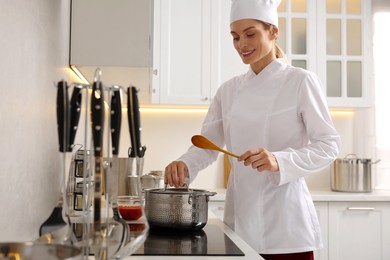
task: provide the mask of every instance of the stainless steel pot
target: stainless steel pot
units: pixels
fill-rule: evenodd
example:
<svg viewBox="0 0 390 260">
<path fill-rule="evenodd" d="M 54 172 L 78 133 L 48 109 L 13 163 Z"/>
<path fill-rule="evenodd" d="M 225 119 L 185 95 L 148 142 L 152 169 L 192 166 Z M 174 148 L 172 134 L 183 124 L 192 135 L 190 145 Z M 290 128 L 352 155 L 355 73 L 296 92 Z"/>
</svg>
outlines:
<svg viewBox="0 0 390 260">
<path fill-rule="evenodd" d="M 342 159 L 336 159 L 333 165 L 331 176 L 331 189 L 335 191 L 350 192 L 372 192 L 372 179 L 371 168 L 372 164 L 377 164 L 380 160 L 374 162 L 370 159 L 363 159 L 359 158 L 354 154 L 349 154 Z"/>
<path fill-rule="evenodd" d="M 41 260 L 43 259 L 48 260 L 70 260 L 83 259 L 82 252 L 79 248 L 74 247 L 65 245 L 53 244 L 48 244 L 28 242 L 17 242 L 13 243 L 0 243 L 0 259 L 18 259 Z"/>
<path fill-rule="evenodd" d="M 148 221 L 151 228 L 164 228 L 188 230 L 201 230 L 206 225 L 208 217 L 208 206 L 209 196 L 215 195 L 216 193 L 203 190 L 190 189 L 186 188 L 154 189 L 145 189 L 145 213 Z"/>
<path fill-rule="evenodd" d="M 163 171 L 151 171 L 150 173 L 143 175 L 140 177 L 141 181 L 141 186 L 143 190 L 146 189 L 160 188 L 164 188 L 164 176 Z"/>
</svg>

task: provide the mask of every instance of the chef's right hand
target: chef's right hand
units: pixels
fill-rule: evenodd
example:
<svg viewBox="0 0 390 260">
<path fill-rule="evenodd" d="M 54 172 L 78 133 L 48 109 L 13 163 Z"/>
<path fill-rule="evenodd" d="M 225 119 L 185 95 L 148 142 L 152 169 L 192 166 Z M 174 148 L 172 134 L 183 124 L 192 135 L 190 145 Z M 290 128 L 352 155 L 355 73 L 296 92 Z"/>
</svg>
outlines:
<svg viewBox="0 0 390 260">
<path fill-rule="evenodd" d="M 181 161 L 174 161 L 167 166 L 166 165 L 164 180 L 165 184 L 170 184 L 168 185 L 176 187 L 180 187 L 184 186 L 185 182 L 185 178 L 189 176 L 188 169 L 185 163 Z"/>
</svg>

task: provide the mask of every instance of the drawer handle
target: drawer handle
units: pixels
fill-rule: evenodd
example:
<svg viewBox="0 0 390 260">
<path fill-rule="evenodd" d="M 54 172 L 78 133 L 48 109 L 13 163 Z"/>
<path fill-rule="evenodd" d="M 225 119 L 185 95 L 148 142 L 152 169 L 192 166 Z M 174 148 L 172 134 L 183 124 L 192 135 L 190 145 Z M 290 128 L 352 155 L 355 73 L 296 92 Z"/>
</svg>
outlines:
<svg viewBox="0 0 390 260">
<path fill-rule="evenodd" d="M 347 210 L 350 211 L 373 211 L 376 209 L 372 207 L 348 207 Z"/>
</svg>

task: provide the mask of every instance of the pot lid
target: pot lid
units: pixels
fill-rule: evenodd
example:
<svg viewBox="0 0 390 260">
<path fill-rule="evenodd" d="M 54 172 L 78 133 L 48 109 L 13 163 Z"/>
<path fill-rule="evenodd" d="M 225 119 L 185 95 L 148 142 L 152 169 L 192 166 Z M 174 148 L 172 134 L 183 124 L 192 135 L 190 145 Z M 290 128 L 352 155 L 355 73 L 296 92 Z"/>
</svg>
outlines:
<svg viewBox="0 0 390 260">
<path fill-rule="evenodd" d="M 358 158 L 356 154 L 347 154 L 344 158 L 340 159 L 337 160 L 340 160 L 344 162 L 353 163 L 369 163 L 373 160 L 366 158 Z"/>
<path fill-rule="evenodd" d="M 155 193 L 168 194 L 190 194 L 200 192 L 208 192 L 204 190 L 191 189 L 183 188 L 158 188 L 156 189 L 148 189 L 147 192 Z"/>
<path fill-rule="evenodd" d="M 190 189 L 187 185 L 181 188 L 167 188 L 167 185 L 165 188 L 149 189 L 145 190 L 145 192 L 160 194 L 177 194 L 175 195 L 181 194 L 183 195 L 187 194 L 205 195 L 212 196 L 216 194 L 216 192 L 210 192 L 205 190 L 195 189 Z"/>
</svg>

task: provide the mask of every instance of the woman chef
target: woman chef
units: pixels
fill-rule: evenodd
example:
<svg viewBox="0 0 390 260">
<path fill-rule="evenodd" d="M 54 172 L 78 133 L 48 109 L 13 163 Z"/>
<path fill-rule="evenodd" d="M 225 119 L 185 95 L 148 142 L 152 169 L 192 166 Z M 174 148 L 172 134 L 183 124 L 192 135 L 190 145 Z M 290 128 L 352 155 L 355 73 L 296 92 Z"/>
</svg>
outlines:
<svg viewBox="0 0 390 260">
<path fill-rule="evenodd" d="M 241 155 L 238 160 L 231 160 L 232 167 L 226 195 L 224 222 L 266 259 L 313 259 L 313 251 L 322 247 L 320 228 L 313 202 L 303 177 L 323 169 L 333 162 L 339 153 L 340 139 L 330 117 L 320 83 L 314 74 L 305 70 L 288 65 L 280 56 L 280 52 L 275 43 L 278 33 L 277 6 L 281 0 L 233 0 L 231 10 L 231 32 L 234 46 L 244 63 L 250 65 L 249 71 L 226 82 L 219 88 L 203 123 L 201 133 L 218 145 Z M 190 182 L 196 177 L 197 173 L 217 159 L 218 152 L 192 147 L 177 160 L 169 164 L 165 170 L 165 182 L 173 186 L 182 186 L 188 176 Z"/>
</svg>

